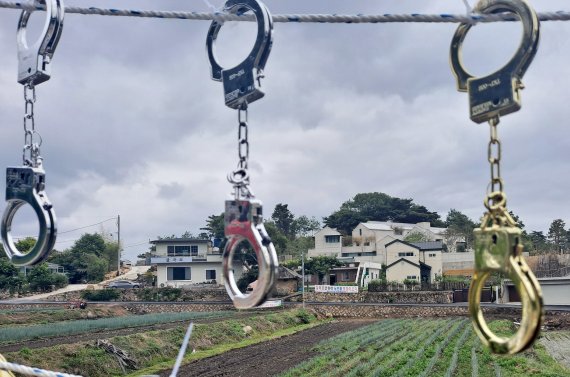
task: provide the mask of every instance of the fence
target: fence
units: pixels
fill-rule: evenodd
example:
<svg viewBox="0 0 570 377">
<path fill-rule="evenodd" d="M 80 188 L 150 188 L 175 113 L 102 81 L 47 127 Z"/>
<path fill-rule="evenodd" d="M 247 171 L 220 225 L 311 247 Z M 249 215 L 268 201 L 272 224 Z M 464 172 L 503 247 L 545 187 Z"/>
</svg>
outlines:
<svg viewBox="0 0 570 377">
<path fill-rule="evenodd" d="M 469 288 L 469 282 L 443 282 L 407 284 L 399 283 L 395 282 L 391 282 L 384 284 L 375 284 L 371 282 L 368 286 L 368 292 L 379 292 L 402 291 L 451 291 L 467 289 Z"/>
</svg>

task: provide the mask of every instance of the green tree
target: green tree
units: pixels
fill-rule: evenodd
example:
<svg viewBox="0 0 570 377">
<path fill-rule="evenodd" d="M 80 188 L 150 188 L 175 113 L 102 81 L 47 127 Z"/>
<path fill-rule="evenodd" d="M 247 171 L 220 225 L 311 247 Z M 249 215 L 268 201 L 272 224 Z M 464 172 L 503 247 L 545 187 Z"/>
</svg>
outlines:
<svg viewBox="0 0 570 377">
<path fill-rule="evenodd" d="M 219 247 L 221 251 L 225 246 L 226 241 L 225 237 L 225 233 L 224 212 L 219 215 L 210 215 L 206 221 L 206 226 L 199 229 L 206 231 L 209 239 L 214 240 L 214 244 L 217 244 L 219 241 Z"/>
<path fill-rule="evenodd" d="M 59 288 L 64 287 L 67 283 L 67 279 L 64 275 L 56 273 L 51 272 L 48 268 L 47 263 L 41 263 L 30 270 L 28 274 L 27 279 L 30 285 L 30 289 L 33 291 L 41 291 L 43 292 L 52 290 L 52 288 Z"/>
<path fill-rule="evenodd" d="M 291 226 L 293 234 L 297 236 L 311 236 L 317 231 L 321 228 L 321 223 L 314 217 L 308 218 L 305 214 L 294 219 Z"/>
<path fill-rule="evenodd" d="M 561 253 L 565 250 L 567 242 L 567 233 L 565 229 L 565 222 L 561 219 L 555 219 L 551 224 L 549 228 L 548 234 L 548 238 L 553 245 L 556 251 Z"/>
<path fill-rule="evenodd" d="M 445 226 L 447 227 L 446 236 L 449 244 L 454 245 L 458 241 L 463 239 L 466 243 L 465 247 L 468 248 L 473 244 L 473 231 L 478 225 L 467 216 L 459 211 L 451 208 L 446 217 Z"/>
<path fill-rule="evenodd" d="M 339 267 L 344 264 L 335 257 L 320 255 L 322 256 L 317 256 L 305 261 L 305 270 L 308 274 L 317 275 L 319 284 L 321 284 L 325 275 L 329 272 L 331 268 Z"/>
<path fill-rule="evenodd" d="M 103 281 L 108 270 L 108 261 L 102 258 L 98 258 L 97 256 L 88 254 L 84 256 L 86 263 L 85 276 L 88 283 L 97 283 Z"/>
<path fill-rule="evenodd" d="M 537 254 L 547 253 L 549 247 L 548 243 L 547 238 L 542 231 L 532 231 L 528 236 L 532 245 L 532 250 Z"/>
<path fill-rule="evenodd" d="M 389 221 L 409 223 L 429 222 L 434 226 L 443 226 L 444 224 L 437 213 L 428 211 L 426 207 L 413 202 L 413 199 L 404 199 L 393 197 L 383 193 L 373 192 L 375 193 L 363 193 L 357 194 L 354 198 L 343 203 L 338 211 L 333 212 L 330 216 L 324 218 L 325 225 L 338 230 L 345 234 L 349 234 L 360 222 L 373 221 Z"/>
<path fill-rule="evenodd" d="M 0 290 L 5 291 L 9 291 L 11 295 L 21 290 L 25 282 L 25 280 L 19 272 L 18 268 L 13 265 L 7 258 L 0 259 Z"/>
<path fill-rule="evenodd" d="M 97 233 L 91 234 L 86 233 L 81 236 L 75 243 L 72 247 L 72 250 L 77 253 L 95 254 L 98 258 L 104 255 L 105 249 L 105 241 L 101 235 Z"/>
<path fill-rule="evenodd" d="M 269 221 L 264 222 L 264 226 L 276 250 L 277 254 L 282 255 L 286 253 L 288 249 L 290 241 L 282 232 L 276 225 L 273 221 Z"/>
<path fill-rule="evenodd" d="M 315 244 L 314 237 L 305 237 L 301 236 L 289 242 L 288 254 L 292 254 L 294 256 L 299 256 L 299 257 L 303 254 L 307 255 L 308 250 L 314 248 Z"/>
<path fill-rule="evenodd" d="M 117 267 L 117 259 L 118 245 L 115 243 L 106 243 L 100 234 L 83 234 L 75 243 L 71 248 L 60 253 L 53 253 L 48 261 L 62 265 L 66 270 L 68 274 L 70 282 L 74 283 L 89 282 L 95 282 L 103 280 L 104 273 L 108 271 L 110 266 Z M 102 277 L 99 271 L 104 264 L 105 270 Z"/>
<path fill-rule="evenodd" d="M 27 237 L 25 238 L 20 240 L 15 243 L 16 248 L 22 253 L 26 253 L 28 252 L 35 246 L 36 242 L 36 238 L 32 237 Z"/>
<path fill-rule="evenodd" d="M 288 208 L 288 205 L 280 203 L 276 205 L 271 217 L 277 228 L 286 236 L 290 238 L 294 237 L 293 229 L 292 227 L 294 220 L 294 216 Z"/>
<path fill-rule="evenodd" d="M 509 213 L 513 219 L 517 224 L 517 228 L 518 227 L 522 230 L 524 230 L 525 226 L 525 225 L 518 215 L 515 214 L 511 211 L 509 211 Z"/>
</svg>

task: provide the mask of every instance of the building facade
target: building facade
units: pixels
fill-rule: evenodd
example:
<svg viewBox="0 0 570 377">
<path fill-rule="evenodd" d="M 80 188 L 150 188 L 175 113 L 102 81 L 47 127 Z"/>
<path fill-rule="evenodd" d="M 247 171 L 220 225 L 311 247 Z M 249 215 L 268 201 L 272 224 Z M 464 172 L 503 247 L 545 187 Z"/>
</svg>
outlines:
<svg viewBox="0 0 570 377">
<path fill-rule="evenodd" d="M 391 281 L 415 280 L 433 282 L 437 276 L 444 274 L 445 255 L 470 254 L 456 252 L 465 241 L 456 237 L 447 239 L 447 228 L 432 227 L 429 222 L 422 222 L 414 224 L 387 222 L 370 221 L 357 225 L 352 232 L 352 244 L 344 245 L 345 241 L 340 233 L 334 229 L 326 227 L 315 234 L 315 248 L 308 251 L 308 258 L 320 255 L 335 256 L 342 260 L 352 260 L 361 264 L 368 263 L 378 266 L 384 265 L 388 266 L 392 265 L 387 279 Z M 402 240 L 413 234 L 419 234 L 427 242 L 408 243 Z M 454 258 L 464 261 L 469 257 Z M 402 258 L 405 263 L 394 263 Z M 335 280 L 340 281 L 335 275 Z"/>
<path fill-rule="evenodd" d="M 164 239 L 151 241 L 156 249 L 151 258 L 151 264 L 157 266 L 157 286 L 162 287 L 166 286 L 177 287 L 199 284 L 223 284 L 222 263 L 222 252 L 217 249 L 212 248 L 211 241 L 202 239 L 180 238 L 173 239 Z M 236 280 L 241 276 L 241 268 L 234 268 L 234 272 Z"/>
<path fill-rule="evenodd" d="M 443 256 L 442 258 L 443 244 L 441 241 L 410 243 L 400 240 L 394 240 L 386 245 L 387 255 L 386 277 L 387 281 L 395 281 L 402 282 L 405 280 L 413 280 L 424 283 L 430 283 L 435 281 L 436 277 L 443 275 Z"/>
</svg>

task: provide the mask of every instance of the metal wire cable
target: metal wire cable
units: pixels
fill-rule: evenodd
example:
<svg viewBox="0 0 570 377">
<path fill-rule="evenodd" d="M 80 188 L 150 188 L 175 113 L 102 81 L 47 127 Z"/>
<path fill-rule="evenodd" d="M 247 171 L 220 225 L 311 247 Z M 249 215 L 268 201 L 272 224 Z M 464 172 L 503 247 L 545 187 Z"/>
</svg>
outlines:
<svg viewBox="0 0 570 377">
<path fill-rule="evenodd" d="M 0 370 L 10 371 L 25 375 L 43 377 L 82 377 L 80 376 L 74 375 L 58 372 L 54 372 L 41 369 L 37 368 L 33 368 L 13 363 L 5 362 L 0 362 Z"/>
<path fill-rule="evenodd" d="M 485 22 L 518 21 L 516 17 L 511 14 L 500 14 L 486 15 L 472 14 L 468 15 L 440 14 L 392 14 L 370 15 L 361 14 L 351 15 L 325 14 L 284 14 L 280 15 L 273 15 L 273 22 L 323 23 L 404 23 L 408 22 L 425 23 L 478 23 Z M 87 8 L 65 6 L 65 12 L 70 13 L 88 15 L 117 16 L 153 18 L 216 21 L 255 21 L 254 15 L 237 15 L 222 13 L 185 12 L 179 11 L 159 11 L 116 9 L 106 9 L 93 7 Z M 558 11 L 537 13 L 540 21 L 570 21 L 570 11 Z M 43 10 L 43 6 L 36 7 L 32 2 L 21 2 L 0 0 L 0 8 L 27 10 Z"/>
</svg>

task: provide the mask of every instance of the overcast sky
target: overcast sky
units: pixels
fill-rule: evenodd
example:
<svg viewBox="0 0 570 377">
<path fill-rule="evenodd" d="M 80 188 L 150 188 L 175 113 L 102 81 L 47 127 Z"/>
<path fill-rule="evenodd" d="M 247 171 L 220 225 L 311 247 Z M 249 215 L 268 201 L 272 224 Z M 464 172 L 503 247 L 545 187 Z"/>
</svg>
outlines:
<svg viewBox="0 0 570 377">
<path fill-rule="evenodd" d="M 358 192 L 383 192 L 396 197 L 409 198 L 444 217 L 452 207 L 476 219 L 481 217 L 489 173 L 487 158 L 488 126 L 475 124 L 469 120 L 467 93 L 458 93 L 448 63 L 450 41 L 457 24 L 319 24 L 276 23 L 273 46 L 262 83 L 266 97 L 250 105 L 251 186 L 269 218 L 276 203 L 286 203 L 295 215 L 326 217 Z M 52 65 L 52 79 L 37 87 L 36 126 L 45 141 L 42 150 L 47 177 L 47 193 L 55 208 L 61 233 L 121 215 L 121 235 L 127 256 L 132 258 L 147 249 L 143 243 L 159 235 L 199 233 L 209 215 L 221 213 L 232 189 L 225 175 L 237 165 L 237 113 L 224 105 L 222 84 L 211 80 L 205 49 L 206 33 L 211 22 L 92 16 L 69 14 Z M 561 218 L 570 224 L 568 152 L 570 148 L 568 92 L 570 87 L 570 22 L 542 22 L 539 52 L 524 78 L 523 107 L 518 113 L 503 117 L 498 131 L 503 142 L 503 173 L 509 208 L 519 215 L 529 230 L 547 231 L 552 219 Z M 0 167 L 20 165 L 23 140 L 22 118 L 24 107 L 21 85 L 17 83 L 16 30 L 19 11 L 0 9 Z M 266 0 L 272 14 L 295 13 L 381 14 L 386 13 L 465 13 L 463 0 L 383 0 L 367 1 L 313 0 Z M 469 33 L 464 48 L 465 65 L 476 75 L 491 73 L 506 63 L 519 44 L 521 27 L 519 23 L 481 24 Z M 245 58 L 255 39 L 253 23 L 227 23 L 220 32 L 217 49 L 222 64 L 229 68 Z M 68 0 L 67 5 L 159 10 L 210 11 L 205 1 L 161 0 Z M 113 219 L 97 226 L 60 234 L 56 249 L 66 249 L 84 232 L 116 232 Z M 18 214 L 12 231 L 15 236 L 33 234 L 38 230 L 28 210 Z M 570 10 L 566 0 L 533 1 L 537 11 Z M 30 22 L 43 23 L 40 12 Z M 224 4 L 219 0 L 209 0 L 217 8 Z"/>
</svg>

